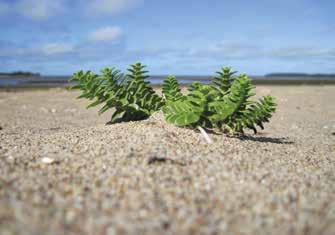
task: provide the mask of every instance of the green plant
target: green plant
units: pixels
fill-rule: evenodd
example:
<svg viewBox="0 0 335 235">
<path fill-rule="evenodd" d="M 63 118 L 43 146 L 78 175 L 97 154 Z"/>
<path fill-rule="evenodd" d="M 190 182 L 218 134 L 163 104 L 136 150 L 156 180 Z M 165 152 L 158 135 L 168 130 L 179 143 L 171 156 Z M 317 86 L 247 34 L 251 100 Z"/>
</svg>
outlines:
<svg viewBox="0 0 335 235">
<path fill-rule="evenodd" d="M 255 133 L 257 132 L 256 125 L 264 129 L 263 123 L 268 122 L 275 110 L 276 105 L 272 96 L 265 96 L 258 101 L 254 101 L 249 98 L 255 95 L 253 86 L 250 79 L 245 75 L 234 76 L 235 72 L 232 72 L 231 68 L 225 67 L 213 78 L 211 85 L 204 85 L 197 82 L 192 84 L 189 88 L 189 92 L 184 95 L 180 93 L 179 85 L 174 77 L 169 77 L 164 81 L 163 88 L 163 93 L 166 98 L 166 102 L 163 108 L 164 115 L 167 121 L 178 126 L 197 128 L 203 131 L 203 128 L 212 129 L 216 128 L 224 132 L 235 134 L 243 134 L 245 128 L 252 129 Z"/>
<path fill-rule="evenodd" d="M 114 68 L 106 68 L 101 71 L 101 76 L 88 71 L 86 72 L 80 71 L 74 74 L 71 81 L 78 83 L 71 88 L 82 90 L 82 94 L 77 98 L 86 98 L 93 101 L 86 107 L 89 108 L 99 105 L 103 105 L 98 114 L 100 114 L 114 107 L 115 110 L 111 118 L 110 124 L 125 121 L 133 121 L 146 119 L 154 112 L 160 109 L 164 103 L 161 97 L 157 95 L 146 79 L 148 78 L 147 71 L 144 70 L 145 66 L 140 63 L 137 63 L 130 66 L 126 75 L 123 74 L 118 70 Z"/>
<path fill-rule="evenodd" d="M 230 67 L 223 67 L 222 66 L 221 71 L 216 72 L 217 75 L 213 77 L 212 82 L 215 86 L 219 88 L 224 92 L 228 91 L 232 84 L 234 80 L 234 79 L 233 75 L 237 73 L 236 71 L 232 71 Z"/>
<path fill-rule="evenodd" d="M 167 76 L 162 86 L 162 91 L 166 100 L 172 101 L 176 101 L 183 97 L 180 87 L 175 77 L 173 76 Z"/>
<path fill-rule="evenodd" d="M 276 108 L 276 104 L 273 97 L 269 96 L 265 96 L 256 101 L 250 98 L 255 95 L 253 86 L 248 76 L 243 74 L 236 76 L 234 72 L 228 66 L 221 69 L 212 80 L 211 84 L 207 85 L 196 82 L 192 83 L 188 88 L 188 93 L 183 94 L 177 80 L 174 76 L 168 76 L 164 81 L 162 88 L 164 98 L 157 95 L 146 79 L 148 78 L 147 72 L 142 64 L 137 63 L 130 66 L 125 75 L 115 68 L 106 68 L 101 71 L 101 76 L 88 71 L 86 72 L 80 71 L 74 74 L 71 80 L 78 83 L 71 88 L 81 90 L 82 94 L 77 98 L 86 98 L 92 101 L 87 107 L 90 108 L 101 104 L 100 114 L 112 108 L 115 108 L 110 123 L 114 123 L 124 121 L 129 121 L 142 120 L 147 118 L 154 112 L 162 109 L 167 121 L 176 125 L 193 128 L 198 128 L 209 142 L 211 142 L 204 129 L 217 129 L 224 132 L 234 134 L 243 134 L 246 128 L 251 129 L 256 133 L 257 131 L 256 126 L 264 129 L 264 123 L 269 121 Z"/>
</svg>

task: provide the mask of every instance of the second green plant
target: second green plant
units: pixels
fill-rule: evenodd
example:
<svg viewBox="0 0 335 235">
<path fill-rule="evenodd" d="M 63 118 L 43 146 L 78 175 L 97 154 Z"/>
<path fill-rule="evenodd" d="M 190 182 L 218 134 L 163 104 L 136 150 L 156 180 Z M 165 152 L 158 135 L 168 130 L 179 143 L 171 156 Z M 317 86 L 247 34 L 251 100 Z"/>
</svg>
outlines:
<svg viewBox="0 0 335 235">
<path fill-rule="evenodd" d="M 229 67 L 225 67 L 212 79 L 212 83 L 208 85 L 201 84 L 197 82 L 193 83 L 189 86 L 187 94 L 181 93 L 178 82 L 175 77 L 168 77 L 164 82 L 163 87 L 163 91 L 166 101 L 163 110 L 165 117 L 167 121 L 178 126 L 182 126 L 194 128 L 218 129 L 224 132 L 232 134 L 239 134 L 244 132 L 244 129 L 251 129 L 256 133 L 257 131 L 256 126 L 264 128 L 263 123 L 268 122 L 272 115 L 275 111 L 276 105 L 273 97 L 269 96 L 265 96 L 256 101 L 250 99 L 255 95 L 253 86 L 250 79 L 245 75 L 234 76 L 235 73 Z"/>
</svg>

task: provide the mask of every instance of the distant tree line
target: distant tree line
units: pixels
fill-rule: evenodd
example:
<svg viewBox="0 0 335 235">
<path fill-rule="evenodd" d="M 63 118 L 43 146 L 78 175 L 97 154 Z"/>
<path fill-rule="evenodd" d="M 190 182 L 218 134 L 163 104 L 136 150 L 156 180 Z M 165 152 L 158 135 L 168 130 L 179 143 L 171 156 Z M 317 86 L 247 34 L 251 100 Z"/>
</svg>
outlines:
<svg viewBox="0 0 335 235">
<path fill-rule="evenodd" d="M 323 74 L 318 73 L 316 74 L 300 73 L 268 73 L 270 74 L 266 74 L 265 77 L 335 77 L 335 74 Z"/>
<path fill-rule="evenodd" d="M 6 73 L 4 72 L 0 72 L 0 76 L 32 76 L 36 77 L 37 76 L 41 76 L 41 74 L 39 73 L 35 73 L 27 71 L 15 71 L 13 72 Z"/>
</svg>

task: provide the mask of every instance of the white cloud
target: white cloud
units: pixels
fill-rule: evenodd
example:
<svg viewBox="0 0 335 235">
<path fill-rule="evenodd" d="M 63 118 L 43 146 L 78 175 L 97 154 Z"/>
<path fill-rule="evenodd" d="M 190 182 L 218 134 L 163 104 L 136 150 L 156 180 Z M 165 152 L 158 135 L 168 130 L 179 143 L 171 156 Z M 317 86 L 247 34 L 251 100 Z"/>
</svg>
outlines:
<svg viewBox="0 0 335 235">
<path fill-rule="evenodd" d="M 120 27 L 114 26 L 112 27 L 108 26 L 99 29 L 93 32 L 89 35 L 89 39 L 93 41 L 113 41 L 117 39 L 122 35 L 122 31 Z"/>
<path fill-rule="evenodd" d="M 42 20 L 50 18 L 50 17 L 61 13 L 64 11 L 65 4 L 66 3 L 61 0 L 20 0 L 16 5 L 16 10 L 21 14 L 29 18 L 36 20 Z"/>
<path fill-rule="evenodd" d="M 141 0 L 97 0 L 93 1 L 89 1 L 91 2 L 87 5 L 87 9 L 89 13 L 93 13 L 97 15 L 102 15 L 100 14 L 108 15 L 112 15 L 124 12 L 137 6 L 143 1 Z"/>
<path fill-rule="evenodd" d="M 74 50 L 74 46 L 72 44 L 66 43 L 49 43 L 47 44 L 43 45 L 41 49 L 43 54 L 48 55 L 64 54 L 67 53 L 71 52 Z"/>
</svg>

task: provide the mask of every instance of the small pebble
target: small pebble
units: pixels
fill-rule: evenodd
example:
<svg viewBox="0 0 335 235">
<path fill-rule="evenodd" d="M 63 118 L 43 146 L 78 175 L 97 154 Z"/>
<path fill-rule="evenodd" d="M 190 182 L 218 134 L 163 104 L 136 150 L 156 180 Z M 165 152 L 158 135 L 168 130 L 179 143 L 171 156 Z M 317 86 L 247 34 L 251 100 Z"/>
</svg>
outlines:
<svg viewBox="0 0 335 235">
<path fill-rule="evenodd" d="M 13 156 L 9 156 L 6 158 L 10 161 L 13 161 L 14 159 L 14 157 Z"/>
<path fill-rule="evenodd" d="M 55 160 L 55 159 L 47 157 L 43 157 L 41 161 L 43 162 L 41 163 L 50 164 L 57 163 L 59 162 Z"/>
</svg>

